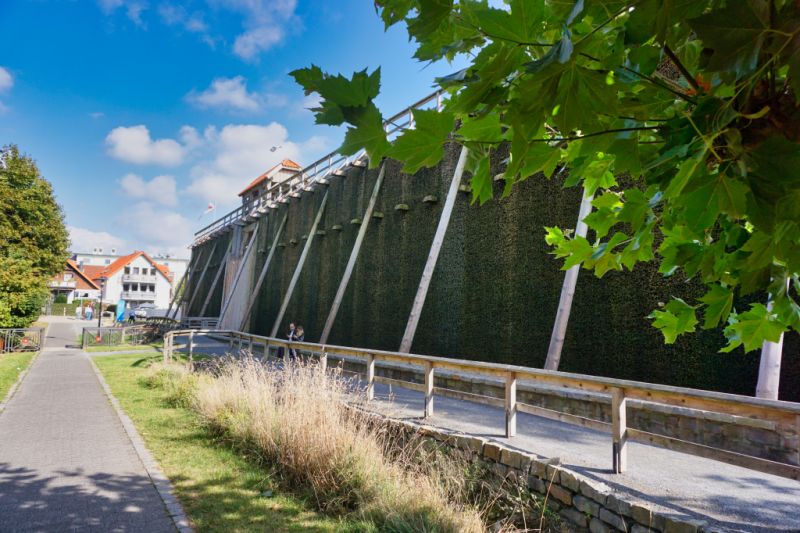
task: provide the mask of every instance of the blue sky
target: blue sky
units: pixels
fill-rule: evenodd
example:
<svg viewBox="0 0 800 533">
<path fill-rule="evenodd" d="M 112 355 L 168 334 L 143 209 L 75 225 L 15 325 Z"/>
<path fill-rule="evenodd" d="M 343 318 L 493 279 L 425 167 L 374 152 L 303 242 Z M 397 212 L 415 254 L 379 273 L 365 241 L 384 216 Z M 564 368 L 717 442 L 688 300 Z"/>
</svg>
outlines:
<svg viewBox="0 0 800 533">
<path fill-rule="evenodd" d="M 305 165 L 339 146 L 343 133 L 340 129 L 314 125 L 312 114 L 303 108 L 313 104 L 287 74 L 293 69 L 315 63 L 331 73 L 382 67 L 382 93 L 377 103 L 388 116 L 431 92 L 434 77 L 452 72 L 458 65 L 439 64 L 426 67 L 412 59 L 413 49 L 402 26 L 385 32 L 370 0 L 197 0 L 180 2 L 156 0 L 1 0 L 0 13 L 0 144 L 14 143 L 36 159 L 44 176 L 51 181 L 63 207 L 76 251 L 100 247 L 186 255 L 192 232 L 211 220 L 199 218 L 210 201 L 218 204 L 218 216 L 236 205 L 238 190 L 277 161 L 288 156 Z"/>
</svg>

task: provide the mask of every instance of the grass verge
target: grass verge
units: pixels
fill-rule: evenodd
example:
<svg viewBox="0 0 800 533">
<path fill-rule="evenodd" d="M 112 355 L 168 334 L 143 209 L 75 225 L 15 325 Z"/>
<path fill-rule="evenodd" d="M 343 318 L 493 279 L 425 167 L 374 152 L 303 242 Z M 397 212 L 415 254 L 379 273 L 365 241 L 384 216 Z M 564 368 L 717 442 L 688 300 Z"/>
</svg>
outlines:
<svg viewBox="0 0 800 533">
<path fill-rule="evenodd" d="M 17 380 L 20 374 L 28 367 L 36 352 L 19 352 L 21 353 L 0 354 L 0 401 L 3 400 L 10 389 Z"/>
<path fill-rule="evenodd" d="M 149 449 L 173 484 L 182 505 L 198 531 L 222 531 L 226 532 L 275 531 L 345 532 L 368 531 L 367 524 L 358 521 L 326 517 L 313 510 L 311 503 L 294 495 L 278 492 L 277 484 L 257 457 L 242 450 L 236 450 L 213 435 L 193 412 L 168 400 L 166 390 L 149 386 L 144 381 L 150 363 L 162 359 L 156 352 L 99 357 L 94 360 L 122 407 L 134 423 Z"/>
<path fill-rule="evenodd" d="M 147 351 L 151 352 L 161 347 L 161 344 L 147 344 L 143 345 L 125 344 L 120 345 L 104 346 L 103 345 L 97 346 L 89 346 L 83 351 L 90 352 L 120 352 L 124 351 L 128 352 L 133 351 Z"/>
</svg>

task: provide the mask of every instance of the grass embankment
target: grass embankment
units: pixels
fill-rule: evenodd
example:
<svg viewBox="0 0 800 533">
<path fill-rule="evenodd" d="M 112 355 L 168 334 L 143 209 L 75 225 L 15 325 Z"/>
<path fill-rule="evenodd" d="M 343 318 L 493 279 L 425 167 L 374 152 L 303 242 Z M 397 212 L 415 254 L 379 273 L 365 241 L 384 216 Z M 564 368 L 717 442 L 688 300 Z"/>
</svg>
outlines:
<svg viewBox="0 0 800 533">
<path fill-rule="evenodd" d="M 37 352 L 19 352 L 21 353 L 0 354 L 0 401 L 3 400 L 10 389 L 17 380 L 20 375 L 28 366 Z"/>
<path fill-rule="evenodd" d="M 199 531 L 247 532 L 252 531 L 306 531 L 315 532 L 362 531 L 369 530 L 362 523 L 326 517 L 315 511 L 311 503 L 296 496 L 280 492 L 278 485 L 257 457 L 223 442 L 205 426 L 194 412 L 172 401 L 167 390 L 147 384 L 148 364 L 161 358 L 161 354 L 143 353 L 99 357 L 94 360 L 126 413 L 131 417 L 151 452 L 173 484 L 184 509 Z M 273 497 L 267 497 L 268 491 L 273 491 Z"/>
</svg>

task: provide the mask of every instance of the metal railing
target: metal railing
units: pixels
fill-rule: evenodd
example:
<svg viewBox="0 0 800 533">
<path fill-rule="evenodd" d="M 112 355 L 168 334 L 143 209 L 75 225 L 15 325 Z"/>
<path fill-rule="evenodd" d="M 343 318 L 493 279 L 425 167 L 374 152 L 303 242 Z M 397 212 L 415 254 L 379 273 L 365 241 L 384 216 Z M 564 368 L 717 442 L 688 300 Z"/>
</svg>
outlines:
<svg viewBox="0 0 800 533">
<path fill-rule="evenodd" d="M 176 350 L 175 336 L 189 337 L 184 347 L 191 362 L 194 353 L 195 338 L 203 336 L 227 341 L 229 352 L 245 349 L 268 358 L 279 350 L 286 354 L 291 348 L 318 358 L 321 367 L 326 368 L 329 355 L 344 358 L 356 358 L 366 363 L 366 393 L 368 401 L 374 398 L 375 383 L 383 383 L 421 391 L 425 396 L 423 416 L 428 417 L 434 413 L 434 395 L 462 397 L 471 401 L 505 408 L 505 435 L 512 439 L 516 433 L 518 411 L 589 428 L 611 434 L 612 468 L 617 474 L 626 470 L 628 442 L 641 442 L 688 454 L 711 459 L 783 477 L 800 480 L 800 466 L 731 451 L 718 447 L 699 444 L 663 434 L 658 434 L 627 427 L 628 400 L 637 400 L 665 406 L 675 406 L 710 416 L 727 416 L 741 421 L 768 422 L 783 432 L 794 436 L 800 460 L 800 403 L 766 400 L 745 396 L 593 376 L 551 371 L 520 366 L 374 350 L 289 341 L 227 330 L 172 330 L 164 336 L 164 359 L 170 362 Z M 612 408 L 612 419 L 610 423 L 519 402 L 516 398 L 517 385 L 520 379 L 561 389 L 590 391 L 610 396 Z M 505 399 L 460 392 L 434 387 L 435 372 L 440 369 L 485 377 L 501 378 L 505 384 Z M 377 361 L 412 365 L 423 369 L 424 383 L 420 384 L 376 376 L 375 365 Z"/>
<path fill-rule="evenodd" d="M 180 324 L 181 328 L 194 329 L 200 329 L 205 330 L 215 328 L 218 326 L 219 319 L 215 317 L 186 317 L 181 319 Z"/>
<path fill-rule="evenodd" d="M 326 155 L 304 168 L 295 176 L 283 182 L 276 184 L 248 203 L 238 207 L 196 232 L 192 248 L 227 230 L 231 225 L 249 223 L 263 216 L 268 210 L 276 208 L 280 203 L 287 203 L 291 197 L 298 197 L 302 192 L 309 191 L 314 183 L 326 183 L 329 176 L 341 174 L 347 166 L 360 166 L 366 157 L 365 151 L 361 150 L 354 155 L 346 156 L 334 151 Z M 384 121 L 384 126 L 389 140 L 393 140 L 400 132 L 414 127 L 413 110 L 433 108 L 441 111 L 443 92 L 438 90 Z"/>
<path fill-rule="evenodd" d="M 137 326 L 93 327 L 87 327 L 82 329 L 81 343 L 83 350 L 88 347 L 103 346 L 138 345 L 146 344 L 154 341 L 160 337 L 163 333 L 158 328 L 151 325 L 135 325 Z"/>
<path fill-rule="evenodd" d="M 42 347 L 44 328 L 10 328 L 8 329 L 0 329 L 0 354 L 28 351 L 39 351 Z"/>
</svg>

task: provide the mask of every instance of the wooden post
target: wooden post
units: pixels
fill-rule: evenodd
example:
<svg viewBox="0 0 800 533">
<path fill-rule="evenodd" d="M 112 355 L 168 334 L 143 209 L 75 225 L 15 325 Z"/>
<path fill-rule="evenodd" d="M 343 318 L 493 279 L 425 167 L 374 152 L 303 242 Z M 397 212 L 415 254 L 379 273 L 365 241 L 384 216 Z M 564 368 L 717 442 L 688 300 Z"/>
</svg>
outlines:
<svg viewBox="0 0 800 533">
<path fill-rule="evenodd" d="M 467 159 L 468 151 L 466 147 L 462 147 L 444 206 L 422 275 L 412 307 L 404 334 L 398 352 L 409 353 L 411 348 L 420 317 L 442 245 L 457 196 L 459 187 Z"/>
<path fill-rule="evenodd" d="M 433 416 L 434 412 L 434 365 L 430 362 L 426 362 L 424 368 L 424 374 L 425 382 L 424 387 L 425 393 L 424 416 L 426 418 Z"/>
<path fill-rule="evenodd" d="M 265 280 L 268 270 L 284 228 L 288 217 L 288 210 L 283 219 L 275 235 L 269 251 L 268 255 L 262 268 L 256 283 L 252 291 L 242 322 L 239 330 L 246 331 L 245 327 L 247 324 L 253 309 L 263 282 Z"/>
<path fill-rule="evenodd" d="M 215 241 L 210 252 L 207 260 L 195 284 L 194 289 L 190 298 L 186 306 L 186 312 L 188 316 L 191 312 L 191 308 L 199 291 L 200 285 L 202 282 L 213 257 L 213 255 L 219 242 Z"/>
<path fill-rule="evenodd" d="M 200 317 L 204 317 L 207 308 L 210 302 L 210 300 L 223 273 L 227 267 L 227 263 L 232 247 L 233 240 L 232 237 L 229 241 L 228 246 L 217 270 L 216 274 L 202 306 L 199 315 Z"/>
<path fill-rule="evenodd" d="M 613 440 L 612 449 L 612 468 L 614 473 L 621 473 L 625 471 L 627 467 L 627 430 L 626 409 L 627 403 L 624 390 L 619 388 L 612 388 L 612 436 Z"/>
<path fill-rule="evenodd" d="M 320 355 L 319 362 L 322 373 L 326 372 L 327 368 L 327 352 L 326 352 L 324 347 L 323 346 L 323 350 Z"/>
<path fill-rule="evenodd" d="M 509 372 L 506 377 L 505 392 L 505 407 L 506 429 L 506 437 L 509 438 L 516 436 L 517 408 L 516 398 L 517 384 L 517 377 L 515 372 Z"/>
<path fill-rule="evenodd" d="M 287 309 L 296 284 L 299 279 L 304 264 L 315 236 L 317 228 L 322 217 L 329 193 L 327 189 L 308 235 L 306 242 L 284 297 L 279 311 L 269 337 L 276 337 L 279 328 L 284 316 L 286 309 Z"/>
<path fill-rule="evenodd" d="M 190 364 L 191 365 L 193 357 L 194 341 L 193 342 L 194 336 L 194 331 L 189 332 L 188 347 L 188 357 Z"/>
<path fill-rule="evenodd" d="M 243 254 L 229 293 L 228 297 L 225 301 L 220 314 L 218 322 L 218 327 L 223 327 L 223 321 L 228 308 L 235 295 L 238 284 L 248 260 L 249 256 L 253 249 L 260 225 L 256 225 L 252 235 Z"/>
<path fill-rule="evenodd" d="M 580 269 L 580 265 L 575 265 L 566 271 L 563 283 L 558 307 L 544 368 L 550 370 L 558 370 L 561 355 L 575 290 Z M 575 237 L 585 237 L 587 233 L 587 226 L 582 220 L 591 213 L 593 196 L 584 194 L 580 206 L 575 232 Z"/>
<path fill-rule="evenodd" d="M 374 390 L 375 368 L 375 356 L 369 353 L 367 361 L 367 389 L 366 393 L 368 402 L 374 399 Z"/>
<path fill-rule="evenodd" d="M 183 292 L 178 299 L 178 293 L 180 292 L 177 288 L 172 300 L 175 301 L 175 309 L 172 317 L 170 317 L 170 310 L 172 307 L 172 302 L 169 307 L 166 316 L 173 319 L 176 317 L 182 303 L 185 299 L 185 294 L 191 278 L 191 273 L 196 265 L 197 262 L 202 255 L 202 251 L 199 251 L 197 258 L 193 256 L 182 278 Z"/>
<path fill-rule="evenodd" d="M 784 336 L 782 333 L 777 342 L 764 341 L 762 345 L 756 391 L 756 397 L 765 399 L 778 400 L 782 359 L 783 343 Z M 770 299 L 767 304 L 768 311 L 772 311 L 773 305 L 773 301 Z M 787 277 L 786 284 L 786 289 L 789 290 L 789 280 Z"/>
<path fill-rule="evenodd" d="M 234 340 L 234 335 L 232 331 L 230 334 L 229 332 L 229 350 L 231 350 L 232 352 Z"/>
<path fill-rule="evenodd" d="M 252 334 L 250 337 L 249 335 L 248 350 L 250 353 L 251 356 L 253 352 L 253 339 Z"/>
<path fill-rule="evenodd" d="M 381 187 L 384 179 L 386 165 L 384 161 L 381 165 L 380 170 L 360 226 L 359 231 L 343 275 L 323 329 L 319 342 L 321 344 L 326 343 L 343 299 L 364 239 L 366 234 L 379 193 Z"/>
</svg>

